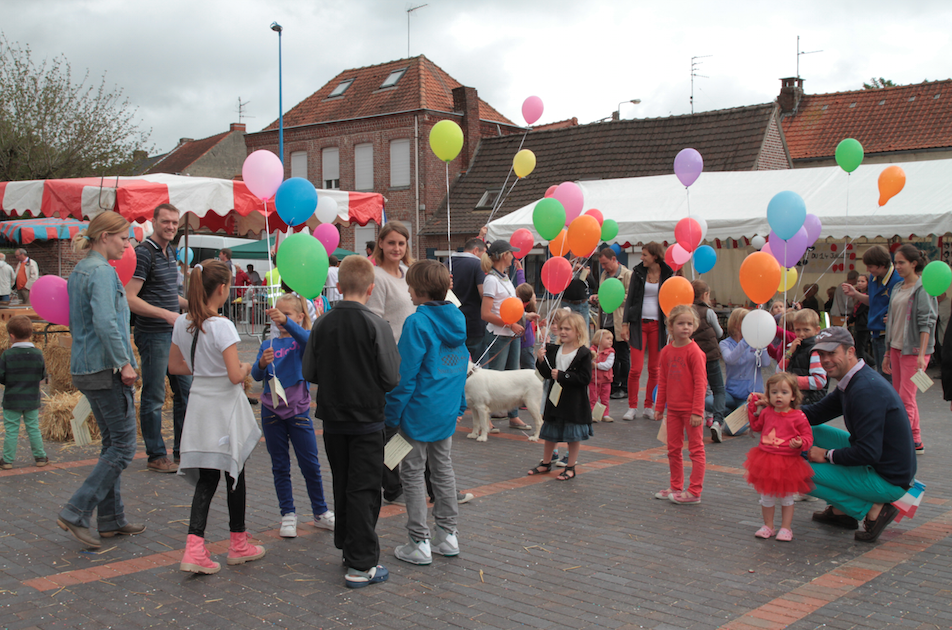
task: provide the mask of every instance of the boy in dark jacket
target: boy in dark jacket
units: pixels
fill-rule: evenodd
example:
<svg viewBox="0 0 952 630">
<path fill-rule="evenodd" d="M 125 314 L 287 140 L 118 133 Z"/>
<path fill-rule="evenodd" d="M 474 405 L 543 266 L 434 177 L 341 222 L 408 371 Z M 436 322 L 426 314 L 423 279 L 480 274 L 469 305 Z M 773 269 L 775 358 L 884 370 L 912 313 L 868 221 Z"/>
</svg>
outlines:
<svg viewBox="0 0 952 630">
<path fill-rule="evenodd" d="M 333 474 L 334 505 L 336 509 L 335 546 L 343 551 L 343 560 L 348 569 L 344 584 L 350 588 L 359 588 L 388 580 L 389 571 L 379 564 L 379 542 L 375 530 L 381 503 L 380 489 L 383 469 L 385 394 L 396 386 L 399 380 L 400 357 L 389 325 L 365 306 L 374 288 L 374 269 L 368 260 L 358 256 L 350 256 L 341 263 L 337 288 L 344 296 L 334 308 L 318 319 L 313 328 L 302 361 L 303 378 L 320 386 L 316 416 L 323 421 L 325 451 Z"/>
<path fill-rule="evenodd" d="M 2 402 L 5 430 L 3 458 L 0 462 L 0 469 L 11 469 L 16 456 L 19 429 L 21 417 L 26 429 L 37 468 L 46 466 L 48 462 L 38 424 L 38 412 L 40 405 L 40 382 L 46 378 L 45 364 L 42 352 L 30 341 L 33 333 L 32 322 L 24 315 L 12 317 L 7 325 L 11 347 L 0 356 L 0 382 L 5 388 Z"/>
<path fill-rule="evenodd" d="M 779 364 L 781 370 L 790 372 L 797 376 L 798 385 L 803 395 L 803 405 L 810 404 L 821 401 L 827 395 L 827 373 L 821 365 L 818 353 L 814 351 L 813 347 L 816 342 L 816 337 L 820 332 L 818 313 L 810 309 L 802 309 L 796 313 L 794 320 L 794 331 L 797 337 L 790 345 Z"/>
</svg>

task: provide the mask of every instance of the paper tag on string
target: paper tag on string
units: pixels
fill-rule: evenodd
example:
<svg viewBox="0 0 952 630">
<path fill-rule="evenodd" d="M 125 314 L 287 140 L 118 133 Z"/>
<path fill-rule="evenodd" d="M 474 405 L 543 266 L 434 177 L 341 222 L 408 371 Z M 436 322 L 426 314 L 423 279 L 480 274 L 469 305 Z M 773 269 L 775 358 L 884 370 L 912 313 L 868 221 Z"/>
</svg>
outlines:
<svg viewBox="0 0 952 630">
<path fill-rule="evenodd" d="M 554 381 L 549 395 L 549 399 L 553 406 L 558 406 L 562 390 L 562 386 L 558 382 Z"/>
<path fill-rule="evenodd" d="M 461 302 L 452 290 L 448 290 L 447 294 L 445 299 L 453 304 L 459 308 L 461 306 Z"/>
<path fill-rule="evenodd" d="M 83 394 L 77 402 L 70 422 L 74 440 L 77 446 L 85 446 L 91 443 L 91 435 L 87 424 L 87 420 L 91 413 L 91 406 L 87 398 Z"/>
<path fill-rule="evenodd" d="M 280 381 L 275 374 L 270 380 L 270 385 L 272 396 L 272 404 L 277 406 L 277 399 L 280 398 L 284 405 L 288 405 L 285 391 Z"/>
<path fill-rule="evenodd" d="M 409 443 L 398 433 L 389 440 L 385 447 L 384 454 L 384 463 L 388 469 L 393 470 L 412 449 Z"/>
<path fill-rule="evenodd" d="M 659 430 L 656 437 L 658 441 L 664 444 L 667 444 L 667 436 L 666 417 L 660 422 Z"/>
<path fill-rule="evenodd" d="M 746 404 L 742 404 L 724 419 L 724 422 L 730 431 L 731 435 L 735 435 L 748 424 L 748 413 Z"/>
<path fill-rule="evenodd" d="M 595 404 L 592 410 L 592 420 L 595 422 L 600 422 L 605 415 L 606 406 L 600 402 Z"/>
<path fill-rule="evenodd" d="M 918 369 L 909 379 L 916 385 L 920 392 L 924 393 L 934 385 L 934 381 L 924 372 Z"/>
</svg>

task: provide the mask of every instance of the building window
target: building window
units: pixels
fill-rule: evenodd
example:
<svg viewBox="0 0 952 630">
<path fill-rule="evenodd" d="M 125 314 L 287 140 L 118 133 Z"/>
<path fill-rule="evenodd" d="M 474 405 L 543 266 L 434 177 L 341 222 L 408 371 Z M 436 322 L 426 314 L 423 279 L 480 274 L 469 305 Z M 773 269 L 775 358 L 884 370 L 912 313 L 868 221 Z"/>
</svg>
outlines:
<svg viewBox="0 0 952 630">
<path fill-rule="evenodd" d="M 344 93 L 350 86 L 354 81 L 354 79 L 348 79 L 341 82 L 330 94 L 328 98 L 338 97 L 344 94 Z"/>
<path fill-rule="evenodd" d="M 373 144 L 368 143 L 366 144 L 360 144 L 355 146 L 354 160 L 355 176 L 355 191 L 371 191 L 374 187 L 373 158 Z"/>
<path fill-rule="evenodd" d="M 501 190 L 486 190 L 476 205 L 476 209 L 492 209 Z"/>
<path fill-rule="evenodd" d="M 391 141 L 390 146 L 390 187 L 409 187 L 411 182 L 410 169 L 410 139 L 401 139 Z"/>
<path fill-rule="evenodd" d="M 395 86 L 400 79 L 406 72 L 407 68 L 403 68 L 403 69 L 392 71 L 387 78 L 381 85 L 379 89 L 389 88 Z"/>
<path fill-rule="evenodd" d="M 290 156 L 291 162 L 291 177 L 300 177 L 306 179 L 308 178 L 307 161 L 307 151 L 299 151 L 297 152 L 292 152 Z"/>
<path fill-rule="evenodd" d="M 322 180 L 324 189 L 340 189 L 339 161 L 339 149 L 336 147 L 330 147 L 322 149 Z"/>
<path fill-rule="evenodd" d="M 370 243 L 372 251 L 376 238 L 376 229 L 372 223 L 364 227 L 356 226 L 354 228 L 354 238 L 355 240 L 353 250 L 359 253 L 364 253 L 367 243 Z"/>
</svg>

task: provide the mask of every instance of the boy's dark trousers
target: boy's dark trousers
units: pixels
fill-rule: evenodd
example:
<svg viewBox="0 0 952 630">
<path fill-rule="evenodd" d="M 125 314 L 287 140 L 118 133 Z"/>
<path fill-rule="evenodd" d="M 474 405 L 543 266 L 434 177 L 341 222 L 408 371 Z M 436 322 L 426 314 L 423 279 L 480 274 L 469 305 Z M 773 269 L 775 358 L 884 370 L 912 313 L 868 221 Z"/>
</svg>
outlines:
<svg viewBox="0 0 952 630">
<path fill-rule="evenodd" d="M 400 475 L 400 469 L 398 465 L 393 470 L 383 467 L 382 482 L 383 498 L 387 501 L 392 501 L 403 495 L 403 490 Z M 384 444 L 386 444 L 392 437 L 398 433 L 400 427 L 385 427 Z"/>
<path fill-rule="evenodd" d="M 380 491 L 383 469 L 384 431 L 378 431 L 362 435 L 328 434 L 325 427 L 324 439 L 325 453 L 332 469 L 335 516 L 336 520 L 334 538 L 335 547 L 342 550 L 344 562 L 348 567 L 366 572 L 378 564 L 379 557 L 379 541 L 375 531 L 381 505 L 381 495 Z"/>
</svg>

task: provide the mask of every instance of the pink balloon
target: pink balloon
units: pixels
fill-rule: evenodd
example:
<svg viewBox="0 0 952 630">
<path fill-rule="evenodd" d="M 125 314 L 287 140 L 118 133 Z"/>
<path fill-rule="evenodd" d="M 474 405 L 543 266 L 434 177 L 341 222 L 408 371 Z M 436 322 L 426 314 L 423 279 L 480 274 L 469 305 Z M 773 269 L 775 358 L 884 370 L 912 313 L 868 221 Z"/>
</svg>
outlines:
<svg viewBox="0 0 952 630">
<path fill-rule="evenodd" d="M 691 186 L 699 177 L 703 169 L 703 160 L 699 152 L 692 148 L 684 148 L 677 155 L 674 162 L 674 172 L 682 184 L 686 187 Z"/>
<path fill-rule="evenodd" d="M 587 215 L 593 216 L 598 222 L 600 226 L 604 224 L 604 219 L 603 215 L 601 211 L 597 209 L 590 209 L 585 212 L 586 216 Z"/>
<path fill-rule="evenodd" d="M 769 241 L 760 248 L 760 251 L 765 252 L 773 256 Z"/>
<path fill-rule="evenodd" d="M 545 198 L 551 198 L 557 188 L 557 185 L 551 185 L 546 191 L 544 195 Z"/>
<path fill-rule="evenodd" d="M 672 270 L 676 271 L 684 265 L 676 262 L 673 257 L 674 249 L 677 244 L 671 244 L 667 249 L 665 253 L 665 261 Z"/>
<path fill-rule="evenodd" d="M 116 269 L 121 283 L 124 287 L 131 279 L 137 266 L 137 260 L 134 247 L 127 246 L 120 260 L 111 260 L 107 262 Z"/>
<path fill-rule="evenodd" d="M 579 186 L 572 182 L 564 182 L 556 187 L 552 197 L 561 202 L 566 212 L 566 218 L 565 225 L 568 226 L 574 219 L 580 215 L 584 204 L 583 195 Z"/>
<path fill-rule="evenodd" d="M 803 227 L 806 230 L 808 246 L 812 246 L 816 242 L 820 235 L 822 227 L 821 221 L 816 215 L 808 213 L 806 216 Z"/>
<path fill-rule="evenodd" d="M 516 259 L 521 259 L 525 257 L 533 247 L 534 242 L 534 238 L 531 232 L 525 228 L 518 228 L 513 234 L 510 239 L 510 244 L 518 250 L 514 254 Z"/>
<path fill-rule="evenodd" d="M 677 265 L 684 265 L 692 257 L 692 253 L 683 248 L 680 244 L 676 243 L 672 246 L 672 258 Z"/>
<path fill-rule="evenodd" d="M 688 217 L 680 220 L 676 225 L 675 236 L 678 244 L 687 252 L 693 252 L 701 242 L 702 232 L 700 224 L 694 218 Z"/>
<path fill-rule="evenodd" d="M 523 116 L 528 125 L 532 125 L 541 118 L 544 108 L 541 98 L 534 96 L 529 96 L 524 102 L 522 108 Z"/>
<path fill-rule="evenodd" d="M 541 272 L 541 278 L 544 286 L 551 294 L 558 294 L 565 290 L 571 282 L 573 274 L 571 265 L 568 260 L 562 257 L 553 257 L 546 261 L 543 266 Z"/>
<path fill-rule="evenodd" d="M 245 184 L 253 195 L 260 200 L 267 200 L 273 197 L 284 179 L 284 167 L 280 159 L 272 152 L 265 150 L 256 150 L 245 158 L 242 168 L 242 177 Z"/>
<path fill-rule="evenodd" d="M 313 235 L 323 245 L 326 252 L 330 255 L 337 249 L 340 241 L 340 235 L 337 229 L 333 224 L 327 223 L 322 223 L 314 229 Z"/>
<path fill-rule="evenodd" d="M 69 326 L 69 299 L 67 289 L 67 281 L 59 276 L 51 275 L 43 275 L 35 281 L 30 292 L 30 305 L 42 319 L 58 325 Z"/>
</svg>

